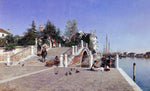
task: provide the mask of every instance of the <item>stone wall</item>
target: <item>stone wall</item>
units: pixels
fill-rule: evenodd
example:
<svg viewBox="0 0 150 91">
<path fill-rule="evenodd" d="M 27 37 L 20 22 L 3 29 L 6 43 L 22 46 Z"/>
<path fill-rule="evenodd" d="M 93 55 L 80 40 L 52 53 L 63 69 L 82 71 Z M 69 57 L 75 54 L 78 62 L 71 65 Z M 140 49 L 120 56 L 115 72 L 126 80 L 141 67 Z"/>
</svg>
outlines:
<svg viewBox="0 0 150 91">
<path fill-rule="evenodd" d="M 37 50 L 36 46 L 30 46 L 26 48 L 16 54 L 11 56 L 10 59 L 11 62 L 15 62 L 27 57 L 33 55 L 37 54 Z M 32 50 L 32 48 L 33 48 L 33 49 Z"/>
<path fill-rule="evenodd" d="M 23 50 L 19 52 L 14 55 L 11 56 L 10 59 L 11 62 L 17 61 L 21 60 L 21 59 L 26 57 L 30 55 L 31 55 L 31 47 L 28 47 Z"/>
</svg>

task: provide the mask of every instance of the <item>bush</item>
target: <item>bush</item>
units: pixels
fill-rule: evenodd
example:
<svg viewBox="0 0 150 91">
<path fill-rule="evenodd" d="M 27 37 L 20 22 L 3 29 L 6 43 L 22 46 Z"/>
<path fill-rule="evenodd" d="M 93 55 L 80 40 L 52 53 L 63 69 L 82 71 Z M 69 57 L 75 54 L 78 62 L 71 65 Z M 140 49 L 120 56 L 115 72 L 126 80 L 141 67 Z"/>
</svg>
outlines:
<svg viewBox="0 0 150 91">
<path fill-rule="evenodd" d="M 66 41 L 65 46 L 70 47 L 76 45 L 78 45 L 73 41 L 69 42 L 67 42 Z"/>
<path fill-rule="evenodd" d="M 15 43 L 11 43 L 5 46 L 5 50 L 11 50 L 16 48 L 16 44 Z"/>
</svg>

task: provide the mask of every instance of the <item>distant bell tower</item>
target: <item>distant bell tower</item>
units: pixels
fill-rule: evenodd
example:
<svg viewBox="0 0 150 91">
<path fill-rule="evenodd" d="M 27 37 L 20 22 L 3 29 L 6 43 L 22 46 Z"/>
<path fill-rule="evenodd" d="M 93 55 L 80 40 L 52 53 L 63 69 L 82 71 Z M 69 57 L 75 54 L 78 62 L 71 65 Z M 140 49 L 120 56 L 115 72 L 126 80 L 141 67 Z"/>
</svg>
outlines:
<svg viewBox="0 0 150 91">
<path fill-rule="evenodd" d="M 8 33 L 10 33 L 10 29 L 8 29 Z"/>
<path fill-rule="evenodd" d="M 43 26 L 41 24 L 39 27 L 39 31 L 43 31 Z"/>
</svg>

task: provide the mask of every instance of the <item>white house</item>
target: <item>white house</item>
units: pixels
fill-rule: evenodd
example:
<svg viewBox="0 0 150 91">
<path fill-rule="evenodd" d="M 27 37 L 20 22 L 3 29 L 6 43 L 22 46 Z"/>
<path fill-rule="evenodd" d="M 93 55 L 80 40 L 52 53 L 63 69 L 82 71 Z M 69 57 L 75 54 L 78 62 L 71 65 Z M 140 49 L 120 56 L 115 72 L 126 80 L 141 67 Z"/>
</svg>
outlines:
<svg viewBox="0 0 150 91">
<path fill-rule="evenodd" d="M 93 32 L 91 33 L 84 33 L 83 31 L 79 31 L 80 35 L 81 36 L 85 35 L 85 36 L 89 35 L 90 41 L 89 47 L 92 48 L 97 52 L 97 41 L 98 41 L 97 37 Z"/>
<path fill-rule="evenodd" d="M 0 38 L 5 38 L 5 35 L 6 37 L 9 33 L 10 34 L 9 28 L 8 31 L 6 31 L 0 28 Z"/>
<path fill-rule="evenodd" d="M 91 42 L 90 40 L 90 45 L 92 46 L 95 51 L 97 51 L 97 36 L 93 33 L 90 34 L 90 38 Z"/>
</svg>

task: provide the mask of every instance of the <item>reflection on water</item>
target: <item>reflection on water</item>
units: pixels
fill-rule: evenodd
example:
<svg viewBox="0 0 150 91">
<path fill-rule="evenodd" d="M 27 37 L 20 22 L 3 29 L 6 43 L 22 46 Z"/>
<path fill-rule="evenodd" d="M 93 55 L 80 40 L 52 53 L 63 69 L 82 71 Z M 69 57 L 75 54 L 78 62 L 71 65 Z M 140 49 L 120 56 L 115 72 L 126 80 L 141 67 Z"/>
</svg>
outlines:
<svg viewBox="0 0 150 91">
<path fill-rule="evenodd" d="M 119 64 L 120 68 L 122 68 L 132 79 L 133 75 L 133 64 L 135 61 L 136 65 L 136 76 L 135 78 L 136 82 L 138 85 L 139 86 L 144 90 L 142 91 L 150 91 L 150 59 L 138 58 L 121 58 L 123 59 L 119 59 Z"/>
</svg>

